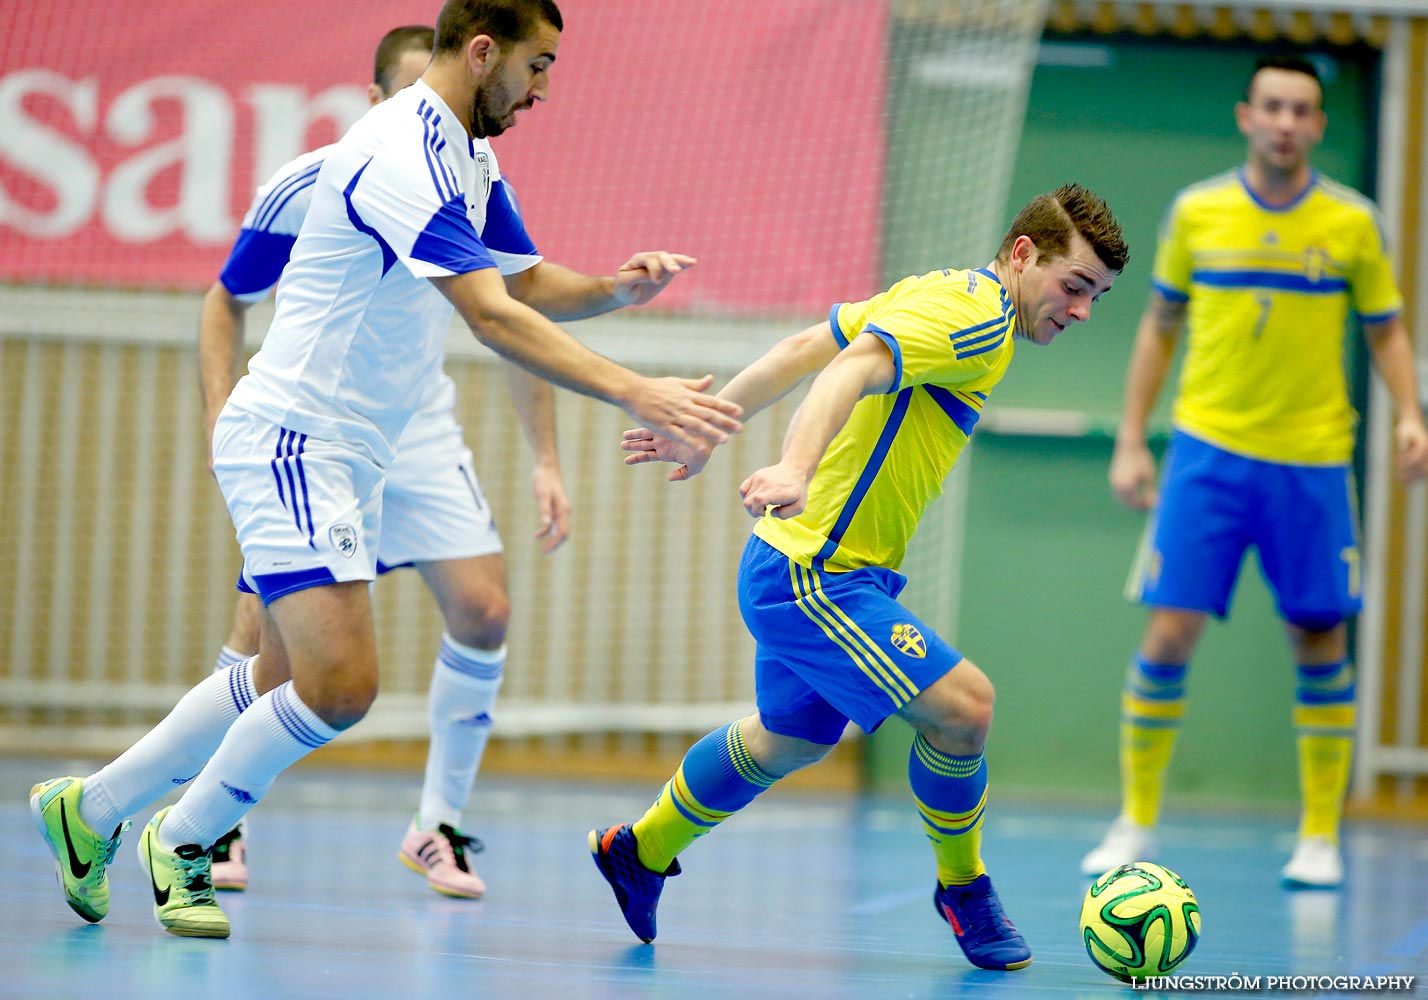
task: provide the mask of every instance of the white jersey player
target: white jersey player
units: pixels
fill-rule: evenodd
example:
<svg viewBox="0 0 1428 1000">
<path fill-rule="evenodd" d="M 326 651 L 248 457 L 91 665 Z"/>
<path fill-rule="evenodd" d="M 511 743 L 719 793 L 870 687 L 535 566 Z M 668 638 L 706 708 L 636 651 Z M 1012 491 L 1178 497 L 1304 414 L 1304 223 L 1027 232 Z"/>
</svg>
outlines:
<svg viewBox="0 0 1428 1000">
<path fill-rule="evenodd" d="M 509 610 L 501 541 L 454 413 L 455 385 L 439 371 L 399 440 L 383 494 L 383 528 L 377 555 L 377 573 L 412 565 L 422 572 L 447 619 L 429 693 L 430 738 L 426 774 L 417 811 L 397 854 L 407 866 L 424 875 L 432 889 L 452 897 L 479 898 L 486 888 L 467 855 L 481 849 L 480 841 L 461 832 L 462 816 L 491 729 L 495 699 L 503 678 Z M 308 212 L 319 171 L 331 145 L 294 158 L 258 189 L 216 285 L 208 292 L 200 335 L 200 364 L 209 432 L 233 385 L 242 344 L 242 310 L 266 298 L 278 283 Z M 551 393 L 546 382 L 522 378 L 514 384 L 535 390 L 515 393 L 516 411 L 534 451 L 534 484 L 545 552 L 553 551 L 568 535 L 570 514 L 556 453 Z M 415 82 L 429 63 L 434 31 L 427 26 L 406 26 L 389 31 L 377 48 L 371 97 L 374 105 Z M 508 181 L 500 177 L 491 184 L 482 241 L 501 255 L 501 274 L 515 275 L 542 262 L 522 224 Z M 215 669 L 227 668 L 258 651 L 258 600 L 241 580 L 233 627 Z M 235 828 L 214 844 L 212 880 L 216 889 L 245 890 L 249 875 L 243 829 Z"/>
<path fill-rule="evenodd" d="M 230 927 L 211 887 L 211 846 L 262 797 L 278 773 L 361 719 L 376 696 L 378 671 L 369 594 L 382 522 L 382 493 L 399 438 L 439 369 L 452 305 L 482 342 L 540 377 L 618 405 L 640 424 L 678 440 L 722 442 L 739 429 L 738 407 L 703 393 L 712 379 L 644 378 L 582 347 L 541 314 L 572 318 L 649 300 L 680 265 L 670 254 L 640 254 L 610 277 L 587 277 L 543 262 L 503 281 L 496 249 L 482 243 L 489 189 L 500 176 L 484 140 L 514 125 L 517 113 L 546 98 L 563 22 L 553 0 L 447 0 L 438 19 L 433 59 L 421 81 L 371 111 L 329 152 L 316 176 L 312 204 L 278 289 L 277 314 L 261 349 L 216 422 L 212 460 L 243 550 L 245 579 L 264 599 L 259 656 L 201 681 L 151 733 L 96 776 L 51 779 L 32 788 L 31 810 L 52 851 L 68 903 L 89 920 L 99 920 L 108 909 L 107 865 L 115 853 L 125 815 L 198 772 L 177 805 L 158 811 L 139 837 L 139 856 L 153 887 L 156 919 L 180 936 L 227 937 Z"/>
</svg>

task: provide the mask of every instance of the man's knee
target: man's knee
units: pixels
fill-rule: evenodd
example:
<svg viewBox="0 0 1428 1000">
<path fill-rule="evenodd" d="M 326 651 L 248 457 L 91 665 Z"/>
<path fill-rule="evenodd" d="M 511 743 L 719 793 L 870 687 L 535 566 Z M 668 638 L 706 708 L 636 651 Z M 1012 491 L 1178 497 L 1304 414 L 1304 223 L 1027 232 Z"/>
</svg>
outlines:
<svg viewBox="0 0 1428 1000">
<path fill-rule="evenodd" d="M 985 674 L 969 660 L 964 658 L 953 669 L 923 690 L 902 712 L 903 717 L 937 748 L 949 753 L 959 754 L 980 752 L 991 726 L 995 701 L 995 688 Z"/>
<path fill-rule="evenodd" d="M 458 643 L 480 649 L 496 649 L 505 642 L 511 613 L 510 600 L 503 587 L 479 586 L 463 589 L 454 594 L 446 610 L 446 624 L 448 632 Z"/>
<path fill-rule="evenodd" d="M 1204 613 L 1157 608 L 1150 613 L 1141 648 L 1142 655 L 1152 662 L 1163 663 L 1187 663 L 1192 654 L 1203 628 L 1206 617 Z"/>
<path fill-rule="evenodd" d="M 756 713 L 742 720 L 740 731 L 746 748 L 761 769 L 780 778 L 820 761 L 833 749 L 833 745 L 822 744 L 771 732 L 763 726 L 759 717 Z"/>
</svg>

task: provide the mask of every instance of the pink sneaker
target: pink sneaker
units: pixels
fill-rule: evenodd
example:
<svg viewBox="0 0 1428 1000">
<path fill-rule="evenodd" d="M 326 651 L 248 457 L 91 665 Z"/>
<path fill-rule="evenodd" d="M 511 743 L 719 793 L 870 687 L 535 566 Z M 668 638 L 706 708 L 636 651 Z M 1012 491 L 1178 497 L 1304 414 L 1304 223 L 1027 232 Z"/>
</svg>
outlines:
<svg viewBox="0 0 1428 1000">
<path fill-rule="evenodd" d="M 480 852 L 484 846 L 475 838 L 464 835 L 448 824 L 441 824 L 436 831 L 419 830 L 414 819 L 409 826 L 400 847 L 399 858 L 410 869 L 426 876 L 428 884 L 435 891 L 453 897 L 479 899 L 484 895 L 486 888 L 484 883 L 468 863 L 466 855 Z"/>
<path fill-rule="evenodd" d="M 246 860 L 246 846 L 243 838 L 244 826 L 240 820 L 240 825 L 219 839 L 213 846 L 211 876 L 213 887 L 219 890 L 242 891 L 247 887 L 249 876 Z"/>
</svg>

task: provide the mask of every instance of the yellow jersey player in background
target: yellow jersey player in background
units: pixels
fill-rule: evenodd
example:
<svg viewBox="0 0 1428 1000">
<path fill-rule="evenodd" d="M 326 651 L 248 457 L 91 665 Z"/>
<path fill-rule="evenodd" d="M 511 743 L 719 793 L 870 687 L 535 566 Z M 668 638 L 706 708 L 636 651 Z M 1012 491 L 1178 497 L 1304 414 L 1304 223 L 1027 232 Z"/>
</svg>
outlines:
<svg viewBox="0 0 1428 1000">
<path fill-rule="evenodd" d="M 1122 810 L 1101 844 L 1082 861 L 1087 875 L 1156 855 L 1154 832 L 1166 772 L 1185 702 L 1187 665 L 1208 615 L 1226 616 L 1243 555 L 1253 545 L 1288 632 L 1298 670 L 1294 715 L 1298 741 L 1302 805 L 1297 847 L 1281 876 L 1290 887 L 1334 887 L 1344 878 L 1339 836 L 1355 723 L 1355 678 L 1348 656 L 1346 620 L 1360 609 L 1358 550 L 1350 470 L 1354 425 L 1343 361 L 1345 329 L 1351 310 L 1361 324 L 1374 362 L 1396 405 L 1397 472 L 1406 480 L 1428 473 L 1428 436 L 1417 399 L 1411 344 L 1400 314 L 1402 306 L 1374 206 L 1362 196 L 1315 173 L 1308 157 L 1325 132 L 1321 84 L 1313 64 L 1295 55 L 1259 59 L 1235 118 L 1249 145 L 1245 166 L 1187 188 L 1174 200 L 1162 228 L 1154 269 L 1154 290 L 1137 332 L 1109 478 L 1115 496 L 1132 509 L 1156 509 L 1150 545 L 1142 560 L 1139 596 L 1151 615 L 1124 687 L 1121 724 Z M 1158 496 L 1146 425 L 1186 317 L 1190 337 L 1174 414 L 1175 427 Z"/>
<path fill-rule="evenodd" d="M 788 429 L 780 462 L 752 473 L 740 488 L 745 508 L 759 520 L 745 550 L 738 578 L 741 613 L 755 640 L 756 712 L 698 741 L 642 819 L 590 833 L 589 846 L 631 929 L 646 943 L 656 937 L 655 909 L 666 877 L 680 872 L 676 855 L 779 779 L 826 756 L 851 720 L 869 733 L 895 713 L 918 730 L 908 764 L 910 785 L 937 863 L 934 903 L 971 963 L 986 969 L 1015 970 L 1030 964 L 1032 952 L 1002 910 L 979 854 L 988 775 L 982 753 L 992 716 L 993 688 L 986 675 L 896 600 L 907 580 L 897 571 L 924 509 L 933 500 L 977 423 L 983 404 L 1012 361 L 1014 337 L 1046 345 L 1071 323 L 1083 321 L 1126 263 L 1128 251 L 1108 206 L 1090 191 L 1073 184 L 1034 199 L 1018 214 L 992 262 L 982 269 L 937 271 L 903 280 L 868 301 L 835 305 L 828 320 L 783 341 L 735 377 L 719 394 L 753 413 L 779 398 L 810 374 L 818 374 Z M 698 473 L 710 456 L 637 429 L 626 434 L 627 464 L 663 459 L 680 463 L 671 480 Z"/>
</svg>

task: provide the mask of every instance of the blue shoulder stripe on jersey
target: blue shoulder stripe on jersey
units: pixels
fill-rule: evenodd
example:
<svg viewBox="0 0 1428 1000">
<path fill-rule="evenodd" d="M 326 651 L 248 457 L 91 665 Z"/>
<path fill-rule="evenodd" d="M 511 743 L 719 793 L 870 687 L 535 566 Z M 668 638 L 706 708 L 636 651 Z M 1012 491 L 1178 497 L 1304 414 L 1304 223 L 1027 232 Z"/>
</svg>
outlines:
<svg viewBox="0 0 1428 1000">
<path fill-rule="evenodd" d="M 430 175 L 438 195 L 444 201 L 449 200 L 454 193 L 452 188 L 446 183 L 446 172 L 439 168 L 440 158 L 433 151 L 433 136 L 432 127 L 429 121 L 424 119 L 424 154 Z"/>
<path fill-rule="evenodd" d="M 1004 344 L 1006 339 L 1004 330 L 1001 335 L 996 339 L 975 348 L 968 350 L 956 352 L 956 356 L 959 360 L 980 355 L 996 349 Z"/>
<path fill-rule="evenodd" d="M 989 341 L 1003 337 L 1010 328 L 1010 321 L 1005 319 L 997 328 L 967 339 L 954 340 L 954 351 L 958 358 L 965 357 L 970 350 Z"/>
<path fill-rule="evenodd" d="M 527 232 L 512 195 L 500 179 L 492 183 L 487 202 L 486 220 L 481 235 L 482 242 L 489 250 L 519 256 L 537 255 L 537 250 Z"/>
<path fill-rule="evenodd" d="M 1345 291 L 1348 287 L 1347 279 L 1322 277 L 1317 281 L 1299 273 L 1253 270 L 1222 270 L 1204 269 L 1192 272 L 1192 281 L 1213 287 L 1228 288 L 1254 288 L 1287 291 L 1310 294 L 1335 294 Z"/>
<path fill-rule="evenodd" d="M 825 543 L 814 559 L 814 568 L 821 571 L 826 560 L 835 554 L 859 506 L 880 471 L 906 415 L 914 388 L 909 386 L 897 395 L 883 429 L 860 476 L 849 495 Z"/>
<path fill-rule="evenodd" d="M 1001 325 L 1007 322 L 1009 309 L 1005 304 L 1002 311 L 997 317 L 969 327 L 962 328 L 948 337 L 955 343 L 962 342 L 972 335 L 987 329 Z"/>
<path fill-rule="evenodd" d="M 251 295 L 266 291 L 276 284 L 291 255 L 296 236 L 249 229 L 242 229 L 219 275 L 219 280 L 227 291 L 236 296 Z"/>
<path fill-rule="evenodd" d="M 322 164 L 321 160 L 307 169 L 287 179 L 267 195 L 255 214 L 253 228 L 263 230 L 270 228 L 281 210 L 298 191 L 313 184 Z"/>
<path fill-rule="evenodd" d="M 842 332 L 838 320 L 838 315 L 839 311 L 845 303 L 836 303 L 830 307 L 829 316 L 829 324 L 831 332 L 841 351 L 848 346 L 849 342 Z"/>
<path fill-rule="evenodd" d="M 970 437 L 980 417 L 979 411 L 958 398 L 950 391 L 938 385 L 925 384 L 921 386 L 952 421 L 966 436 Z"/>
<path fill-rule="evenodd" d="M 474 230 L 467 215 L 464 199 L 458 196 L 447 201 L 432 217 L 416 240 L 411 252 L 413 258 L 442 267 L 458 274 L 497 266 L 495 261 Z"/>
<path fill-rule="evenodd" d="M 419 103 L 418 114 L 423 120 L 424 136 L 424 152 L 429 170 L 438 194 L 444 201 L 463 195 L 455 171 L 440 156 L 440 152 L 446 146 L 446 141 L 439 131 L 441 116 L 423 100 Z"/>
<path fill-rule="evenodd" d="M 1158 281 L 1152 280 L 1151 285 L 1159 294 L 1170 302 L 1179 303 L 1184 303 L 1189 301 L 1189 294 Z"/>
<path fill-rule="evenodd" d="M 376 230 L 364 222 L 352 201 L 352 196 L 362 175 L 371 163 L 370 157 L 354 175 L 343 192 L 349 219 L 357 230 L 372 237 L 381 251 L 383 260 L 382 275 L 385 276 L 397 259 L 395 253 L 390 246 Z"/>
<path fill-rule="evenodd" d="M 1389 311 L 1380 313 L 1366 314 L 1361 313 L 1357 315 L 1358 321 L 1362 324 L 1373 325 L 1387 322 L 1400 315 L 1401 310 L 1396 309 Z"/>
<path fill-rule="evenodd" d="M 887 344 L 892 353 L 895 367 L 895 374 L 888 389 L 883 394 L 889 394 L 897 391 L 902 381 L 903 375 L 903 361 L 900 345 L 893 334 L 873 324 L 867 324 L 864 331 L 873 333 Z"/>
</svg>

